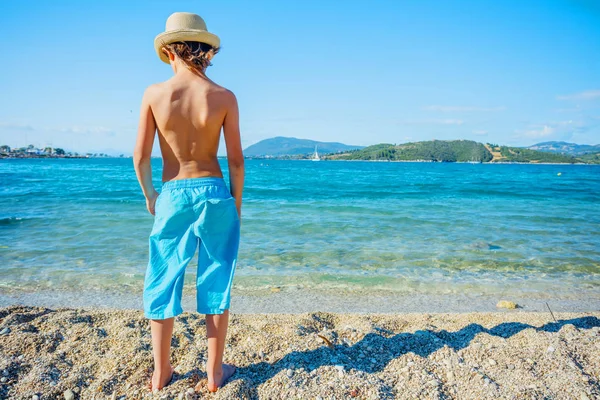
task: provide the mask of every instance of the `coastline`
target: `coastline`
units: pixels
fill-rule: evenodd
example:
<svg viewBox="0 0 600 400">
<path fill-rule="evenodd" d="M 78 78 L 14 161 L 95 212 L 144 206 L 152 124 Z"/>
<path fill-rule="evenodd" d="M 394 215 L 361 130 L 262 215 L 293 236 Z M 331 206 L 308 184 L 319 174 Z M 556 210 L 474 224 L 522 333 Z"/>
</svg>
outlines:
<svg viewBox="0 0 600 400">
<path fill-rule="evenodd" d="M 600 395 L 597 380 L 600 375 L 600 313 L 554 313 L 555 322 L 551 314 L 513 311 L 505 313 L 427 314 L 346 314 L 318 312 L 297 314 L 232 314 L 224 359 L 239 367 L 232 379 L 211 398 L 220 399 L 243 398 L 348 398 L 375 399 L 450 398 L 473 399 L 514 398 L 592 399 Z M 57 398 L 198 399 L 208 395 L 202 381 L 205 376 L 206 345 L 204 317 L 194 313 L 184 313 L 176 319 L 172 349 L 172 362 L 176 372 L 173 383 L 157 393 L 148 394 L 146 385 L 152 366 L 151 343 L 148 322 L 140 311 L 63 309 L 13 306 L 0 309 L 0 366 L 3 378 L 0 388 L 1 398 Z"/>
<path fill-rule="evenodd" d="M 537 162 L 490 162 L 446 161 L 418 160 L 357 160 L 329 159 L 325 156 L 319 161 L 324 162 L 362 162 L 385 163 L 420 163 L 443 164 L 453 164 L 496 165 L 559 165 L 596 166 L 600 165 L 596 163 L 559 163 Z M 246 157 L 247 160 L 284 161 L 312 161 L 311 159 L 277 158 Z"/>
<path fill-rule="evenodd" d="M 292 290 L 274 287 L 269 290 L 242 291 L 233 288 L 231 302 L 231 311 L 237 314 L 296 314 L 319 311 L 324 312 L 364 314 L 379 313 L 389 314 L 408 313 L 434 313 L 507 312 L 496 307 L 497 303 L 504 300 L 516 303 L 519 311 L 530 312 L 548 312 L 548 307 L 557 312 L 593 312 L 600 311 L 600 292 L 589 290 L 581 297 L 557 297 L 556 295 L 538 296 L 508 294 L 504 295 L 490 294 L 466 294 L 462 293 L 448 294 L 415 293 L 395 294 L 387 292 L 337 292 L 300 289 Z M 2 289 L 0 293 L 0 307 L 7 307 L 16 305 L 31 307 L 41 306 L 55 308 L 69 307 L 74 304 L 83 309 L 119 309 L 142 310 L 142 293 L 133 292 L 90 290 L 85 293 L 75 291 L 71 292 L 63 290 L 12 291 Z M 195 294 L 184 289 L 182 304 L 184 311 L 191 312 L 195 310 Z"/>
<path fill-rule="evenodd" d="M 421 163 L 444 164 L 475 164 L 498 165 L 573 165 L 598 166 L 598 163 L 562 163 L 540 162 L 505 162 L 501 161 L 487 162 L 452 161 L 417 160 L 359 160 L 331 159 L 327 158 L 327 156 L 323 156 L 319 161 L 352 162 L 364 162 L 387 163 Z M 0 155 L 0 160 L 7 159 L 14 160 L 19 159 L 108 159 L 131 158 L 131 156 L 117 156 L 95 157 L 82 155 L 78 156 L 22 156 L 24 157 L 4 156 Z M 310 159 L 292 158 L 282 158 L 254 157 L 250 156 L 245 158 L 246 160 L 287 161 L 314 161 Z M 226 159 L 226 156 L 217 156 L 221 159 Z M 154 156 L 152 158 L 160 159 L 163 157 Z"/>
</svg>

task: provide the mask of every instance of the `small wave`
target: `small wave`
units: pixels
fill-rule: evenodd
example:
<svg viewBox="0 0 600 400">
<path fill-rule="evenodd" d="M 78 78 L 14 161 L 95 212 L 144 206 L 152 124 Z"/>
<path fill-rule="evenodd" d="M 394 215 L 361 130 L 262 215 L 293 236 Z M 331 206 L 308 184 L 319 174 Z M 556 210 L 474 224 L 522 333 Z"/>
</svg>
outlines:
<svg viewBox="0 0 600 400">
<path fill-rule="evenodd" d="M 23 221 L 23 218 L 19 217 L 7 217 L 3 218 L 0 218 L 0 225 L 9 225 L 19 223 Z"/>
</svg>

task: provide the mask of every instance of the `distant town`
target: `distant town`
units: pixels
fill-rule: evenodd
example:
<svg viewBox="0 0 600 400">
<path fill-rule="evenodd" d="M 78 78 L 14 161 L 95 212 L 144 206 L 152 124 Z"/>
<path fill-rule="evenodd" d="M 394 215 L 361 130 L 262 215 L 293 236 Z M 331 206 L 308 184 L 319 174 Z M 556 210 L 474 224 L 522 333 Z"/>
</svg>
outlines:
<svg viewBox="0 0 600 400">
<path fill-rule="evenodd" d="M 61 148 L 48 147 L 40 148 L 36 148 L 33 144 L 26 147 L 12 148 L 6 145 L 2 145 L 0 148 L 0 158 L 94 158 L 115 157 L 104 153 L 89 153 L 81 154 L 77 152 L 68 152 Z M 125 157 L 122 153 L 119 157 Z"/>
</svg>

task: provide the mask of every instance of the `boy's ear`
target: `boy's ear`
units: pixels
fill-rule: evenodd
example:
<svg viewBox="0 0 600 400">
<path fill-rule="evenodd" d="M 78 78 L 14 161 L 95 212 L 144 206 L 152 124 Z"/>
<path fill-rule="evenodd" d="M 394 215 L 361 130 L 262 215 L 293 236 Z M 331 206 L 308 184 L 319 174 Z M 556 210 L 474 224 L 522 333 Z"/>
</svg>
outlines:
<svg viewBox="0 0 600 400">
<path fill-rule="evenodd" d="M 163 54 L 164 54 L 168 57 L 170 61 L 174 61 L 174 54 L 171 53 L 167 48 L 163 47 L 162 50 Z"/>
</svg>

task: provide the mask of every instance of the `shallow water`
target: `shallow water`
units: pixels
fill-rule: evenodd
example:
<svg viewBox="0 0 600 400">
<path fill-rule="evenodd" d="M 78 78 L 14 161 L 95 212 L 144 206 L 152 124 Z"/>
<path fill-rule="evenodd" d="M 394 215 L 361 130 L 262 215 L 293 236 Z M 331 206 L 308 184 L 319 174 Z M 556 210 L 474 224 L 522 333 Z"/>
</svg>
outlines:
<svg viewBox="0 0 600 400">
<path fill-rule="evenodd" d="M 600 166 L 569 165 L 517 165 L 409 163 L 248 160 L 241 245 L 234 289 L 238 293 L 268 292 L 270 287 L 364 294 L 370 291 L 395 295 L 451 294 L 504 295 L 537 298 L 551 296 L 572 299 L 600 298 Z M 148 214 L 129 159 L 0 160 L 0 292 L 66 290 L 84 295 L 88 291 L 135 293 L 141 291 L 147 260 L 147 238 L 154 218 Z M 196 264 L 194 260 L 188 269 L 186 293 L 192 293 Z M 153 165 L 157 188 L 159 183 L 161 160 L 155 158 Z"/>
</svg>

